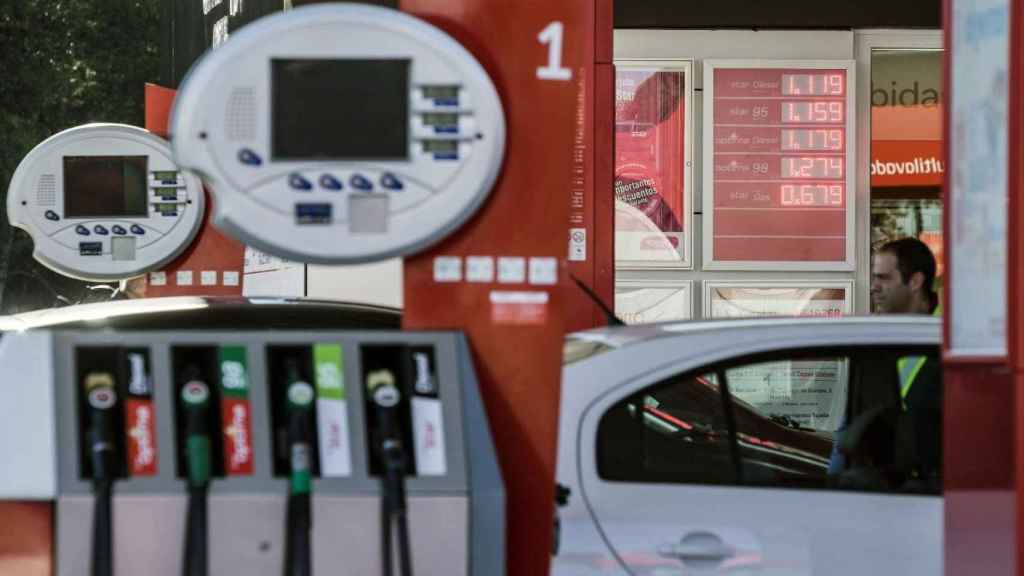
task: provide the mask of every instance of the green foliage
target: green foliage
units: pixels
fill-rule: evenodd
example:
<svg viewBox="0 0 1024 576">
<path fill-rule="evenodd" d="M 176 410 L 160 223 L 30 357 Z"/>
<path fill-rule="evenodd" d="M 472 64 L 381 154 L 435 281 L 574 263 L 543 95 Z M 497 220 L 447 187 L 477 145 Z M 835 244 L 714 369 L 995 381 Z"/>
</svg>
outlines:
<svg viewBox="0 0 1024 576">
<path fill-rule="evenodd" d="M 75 302 L 88 292 L 82 283 L 62 277 L 35 262 L 31 255 L 32 243 L 26 234 L 7 225 L 6 194 L 11 177 L 20 160 L 39 142 L 61 130 L 89 122 L 117 122 L 142 126 L 144 118 L 144 83 L 158 81 L 159 62 L 160 0 L 0 0 L 0 175 L 0 314 L 55 306 L 55 292 Z"/>
</svg>

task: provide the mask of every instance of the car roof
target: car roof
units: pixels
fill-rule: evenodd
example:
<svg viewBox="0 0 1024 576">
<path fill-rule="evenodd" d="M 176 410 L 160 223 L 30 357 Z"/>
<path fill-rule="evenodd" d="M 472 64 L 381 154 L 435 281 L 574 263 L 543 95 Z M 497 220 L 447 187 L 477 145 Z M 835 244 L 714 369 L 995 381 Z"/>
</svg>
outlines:
<svg viewBox="0 0 1024 576">
<path fill-rule="evenodd" d="M 87 330 L 115 329 L 122 330 L 200 329 L 219 330 L 253 329 L 399 329 L 401 325 L 400 309 L 357 303 L 287 298 L 227 297 L 164 297 L 120 300 L 40 310 L 0 317 L 0 331 L 17 331 L 44 328 Z"/>
<path fill-rule="evenodd" d="M 612 326 L 577 332 L 567 335 L 564 362 L 569 363 L 604 352 L 653 342 L 668 338 L 691 337 L 706 339 L 728 339 L 730 334 L 747 334 L 754 332 L 768 337 L 771 332 L 805 329 L 875 329 L 885 332 L 899 331 L 903 329 L 934 331 L 937 337 L 941 331 L 941 318 L 923 315 L 873 315 L 869 316 L 799 317 L 785 317 L 726 319 L 659 323 L 622 326 Z"/>
</svg>

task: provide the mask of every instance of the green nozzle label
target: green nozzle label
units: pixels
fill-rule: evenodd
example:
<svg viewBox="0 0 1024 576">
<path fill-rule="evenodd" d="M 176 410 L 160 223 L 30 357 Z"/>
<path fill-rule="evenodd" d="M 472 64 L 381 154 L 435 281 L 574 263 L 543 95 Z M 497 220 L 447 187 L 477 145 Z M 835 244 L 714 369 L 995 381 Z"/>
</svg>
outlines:
<svg viewBox="0 0 1024 576">
<path fill-rule="evenodd" d="M 221 371 L 221 388 L 224 395 L 240 398 L 247 398 L 249 387 L 247 373 L 245 348 L 241 346 L 221 346 L 219 350 L 219 359 Z"/>
<path fill-rule="evenodd" d="M 340 400 L 345 400 L 344 366 L 342 346 L 334 344 L 316 344 L 313 349 L 317 393 L 320 398 Z"/>
</svg>

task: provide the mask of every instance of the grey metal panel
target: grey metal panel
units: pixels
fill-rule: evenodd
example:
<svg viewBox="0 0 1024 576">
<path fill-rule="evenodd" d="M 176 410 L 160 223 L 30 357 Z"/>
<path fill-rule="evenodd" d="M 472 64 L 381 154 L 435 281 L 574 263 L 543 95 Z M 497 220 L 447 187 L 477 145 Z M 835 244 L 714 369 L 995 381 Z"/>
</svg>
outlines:
<svg viewBox="0 0 1024 576">
<path fill-rule="evenodd" d="M 211 496 L 209 500 L 209 563 L 210 575 L 280 576 L 283 567 L 286 506 L 286 499 L 283 494 L 279 496 L 238 494 L 230 495 Z M 180 538 L 177 550 L 183 550 Z"/>
<path fill-rule="evenodd" d="M 460 335 L 457 340 L 459 368 L 463 385 L 466 449 L 466 458 L 470 465 L 469 471 L 470 500 L 469 539 L 471 543 L 469 554 L 469 571 L 474 576 L 500 576 L 505 574 L 505 512 L 506 504 L 504 486 L 489 425 L 472 364 L 468 342 L 465 337 Z"/>
<path fill-rule="evenodd" d="M 380 498 L 365 496 L 330 496 L 314 495 L 313 506 L 313 574 L 330 574 L 340 576 L 364 576 L 382 573 Z M 466 558 L 469 517 L 468 504 L 466 497 L 421 496 L 408 498 L 408 518 L 413 572 L 418 576 L 467 576 Z M 393 566 L 399 566 L 396 555 Z"/>
<path fill-rule="evenodd" d="M 116 574 L 145 574 L 149 576 L 180 576 L 180 565 L 185 525 L 186 497 L 182 495 L 118 496 L 113 497 L 112 514 L 114 566 Z M 79 576 L 89 573 L 93 515 L 93 498 L 88 495 L 61 496 L 57 501 L 56 524 L 56 575 Z"/>
<path fill-rule="evenodd" d="M 253 476 L 213 479 L 209 498 L 210 574 L 279 575 L 281 569 L 288 479 L 272 476 L 266 346 L 341 343 L 345 357 L 345 377 L 353 447 L 353 477 L 315 479 L 313 498 L 313 555 L 317 572 L 359 575 L 380 573 L 380 481 L 368 473 L 360 346 L 367 344 L 433 345 L 442 406 L 449 473 L 443 477 L 411 477 L 407 479 L 410 533 L 415 570 L 418 575 L 487 576 L 504 574 L 504 493 L 494 448 L 464 335 L 438 332 L 183 332 L 58 332 L 55 337 L 56 403 L 60 494 L 57 505 L 57 574 L 82 574 L 88 570 L 91 545 L 93 499 L 91 482 L 79 478 L 77 392 L 74 349 L 79 346 L 120 346 L 149 347 L 157 419 L 158 475 L 150 478 L 131 477 L 114 483 L 115 565 L 122 574 L 179 575 L 186 509 L 185 481 L 177 477 L 174 414 L 173 347 L 237 344 L 247 347 L 255 463 Z"/>
<path fill-rule="evenodd" d="M 462 421 L 464 412 L 460 368 L 457 364 L 456 334 L 440 332 L 327 331 L 321 332 L 224 332 L 188 331 L 85 332 L 57 331 L 57 406 L 59 491 L 66 494 L 91 494 L 91 482 L 79 478 L 77 390 L 75 382 L 74 349 L 78 346 L 149 346 L 154 379 L 159 455 L 158 475 L 154 477 L 134 477 L 117 481 L 115 489 L 121 493 L 182 493 L 184 484 L 177 476 L 173 402 L 177 401 L 171 369 L 171 349 L 180 346 L 216 346 L 234 344 L 246 346 L 253 424 L 254 475 L 213 479 L 210 494 L 251 493 L 287 493 L 287 478 L 272 476 L 269 428 L 266 347 L 281 345 L 311 345 L 315 343 L 341 343 L 344 349 L 347 394 L 353 446 L 353 475 L 348 478 L 317 478 L 314 488 L 327 494 L 379 493 L 379 480 L 369 475 L 359 346 L 366 344 L 434 345 L 444 413 L 448 474 L 440 477 L 410 477 L 407 481 L 408 493 L 459 494 L 468 490 L 466 454 Z"/>
</svg>

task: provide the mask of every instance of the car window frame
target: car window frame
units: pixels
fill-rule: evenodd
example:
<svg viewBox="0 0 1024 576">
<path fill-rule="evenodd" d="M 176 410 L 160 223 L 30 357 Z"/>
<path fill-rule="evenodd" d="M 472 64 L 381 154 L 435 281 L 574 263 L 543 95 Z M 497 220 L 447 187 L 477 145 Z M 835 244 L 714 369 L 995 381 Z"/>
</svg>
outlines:
<svg viewBox="0 0 1024 576">
<path fill-rule="evenodd" d="M 798 359 L 829 358 L 849 358 L 848 382 L 853 382 L 863 359 L 873 354 L 884 353 L 899 356 L 924 356 L 941 363 L 941 345 L 922 343 L 894 344 L 890 343 L 876 344 L 850 343 L 819 346 L 789 346 L 735 356 L 659 377 L 654 381 L 637 387 L 629 386 L 631 391 L 620 395 L 604 406 L 602 413 L 597 415 L 593 448 L 594 470 L 599 481 L 622 484 L 661 484 L 726 488 L 757 488 L 762 489 L 827 491 L 846 494 L 866 493 L 941 497 L 942 493 L 908 491 L 843 489 L 828 485 L 817 487 L 795 487 L 748 483 L 743 477 L 742 465 L 734 402 L 744 402 L 739 398 L 734 398 L 729 389 L 726 372 L 730 369 L 753 364 Z M 626 480 L 610 478 L 601 472 L 601 455 L 600 430 L 605 417 L 612 410 L 631 399 L 639 399 L 657 389 L 687 379 L 708 375 L 715 374 L 728 435 L 730 457 L 736 472 L 735 481 L 730 483 L 711 482 Z M 853 386 L 847 386 L 843 419 L 849 419 Z M 668 370 L 657 370 L 657 374 L 663 374 Z M 806 430 L 817 434 L 824 431 Z M 899 389 L 892 391 L 899 397 Z"/>
</svg>

